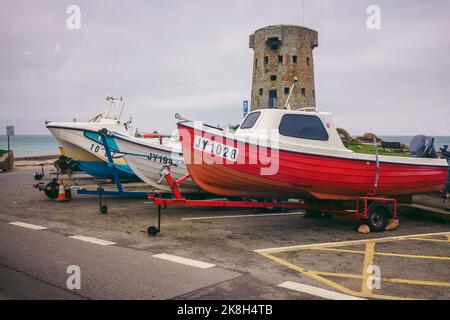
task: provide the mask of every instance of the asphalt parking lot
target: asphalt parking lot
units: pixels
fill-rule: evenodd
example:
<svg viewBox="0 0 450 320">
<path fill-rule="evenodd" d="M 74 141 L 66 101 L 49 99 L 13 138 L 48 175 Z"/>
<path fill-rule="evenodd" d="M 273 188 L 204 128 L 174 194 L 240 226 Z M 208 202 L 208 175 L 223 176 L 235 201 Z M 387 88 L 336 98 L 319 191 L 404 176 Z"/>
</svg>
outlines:
<svg viewBox="0 0 450 320">
<path fill-rule="evenodd" d="M 82 299 L 122 299 L 126 298 L 175 299 L 336 299 L 344 298 L 409 299 L 450 299 L 450 224 L 411 217 L 400 217 L 400 227 L 394 231 L 364 235 L 356 232 L 357 222 L 340 218 L 306 219 L 300 211 L 284 213 L 247 209 L 170 208 L 163 210 L 162 231 L 155 237 L 149 237 L 146 232 L 147 227 L 156 223 L 156 208 L 145 199 L 104 198 L 110 210 L 105 216 L 98 213 L 98 197 L 75 195 L 71 202 L 57 203 L 46 199 L 42 193 L 32 188 L 34 168 L 20 168 L 0 175 L 2 190 L 0 196 L 0 298 L 7 299 L 65 298 Z M 81 289 L 69 290 L 66 285 L 68 265 L 79 265 L 81 270 Z M 369 288 L 365 284 L 370 276 L 365 270 L 372 265 L 380 267 L 381 287 Z M 37 231 L 24 223 L 45 228 Z"/>
</svg>

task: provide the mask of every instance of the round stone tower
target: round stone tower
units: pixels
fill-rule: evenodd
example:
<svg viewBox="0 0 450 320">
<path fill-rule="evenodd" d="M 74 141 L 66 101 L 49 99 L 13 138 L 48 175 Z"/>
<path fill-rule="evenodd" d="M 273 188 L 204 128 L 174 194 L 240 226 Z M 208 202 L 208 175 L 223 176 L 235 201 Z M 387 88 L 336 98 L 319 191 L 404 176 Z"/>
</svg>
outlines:
<svg viewBox="0 0 450 320">
<path fill-rule="evenodd" d="M 260 28 L 249 37 L 249 47 L 254 50 L 251 110 L 266 108 L 284 108 L 296 76 L 298 80 L 292 91 L 289 103 L 292 109 L 297 109 L 316 106 L 315 97 L 314 74 L 313 49 L 318 46 L 318 32 L 304 27 L 291 25 L 278 25 Z"/>
</svg>

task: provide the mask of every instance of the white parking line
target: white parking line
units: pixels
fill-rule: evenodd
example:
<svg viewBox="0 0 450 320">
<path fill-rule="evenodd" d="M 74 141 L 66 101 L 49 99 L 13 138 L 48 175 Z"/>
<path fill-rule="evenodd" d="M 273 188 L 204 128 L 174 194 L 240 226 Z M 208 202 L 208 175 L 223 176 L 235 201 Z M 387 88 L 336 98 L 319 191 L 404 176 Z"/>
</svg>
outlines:
<svg viewBox="0 0 450 320">
<path fill-rule="evenodd" d="M 337 242 L 331 242 L 311 244 L 290 246 L 282 247 L 270 248 L 253 250 L 256 252 L 259 253 L 271 253 L 275 252 L 289 251 L 311 247 L 324 247 L 338 245 L 350 245 L 363 244 L 369 242 L 385 241 L 394 240 L 398 240 L 411 238 L 433 236 L 442 235 L 446 235 L 450 233 L 450 230 L 445 232 L 430 233 L 398 236 L 388 237 L 374 238 L 370 238 L 358 240 L 354 240 Z"/>
<path fill-rule="evenodd" d="M 213 264 L 202 262 L 203 261 L 194 260 L 173 255 L 162 253 L 163 254 L 159 254 L 153 255 L 153 257 L 178 263 L 195 267 L 204 269 L 209 268 L 215 267 L 215 265 Z"/>
<path fill-rule="evenodd" d="M 286 281 L 277 286 L 300 292 L 327 299 L 336 300 L 366 300 L 366 299 L 358 297 L 348 295 L 328 290 L 316 287 L 298 283 L 289 281 Z"/>
<path fill-rule="evenodd" d="M 303 215 L 303 213 L 299 212 L 295 213 L 283 213 L 263 214 L 257 214 L 241 215 L 237 215 L 217 216 L 208 216 L 202 217 L 182 218 L 181 220 L 187 221 L 188 220 L 193 220 L 214 219 L 220 219 L 235 218 L 256 217 L 277 216 L 284 216 Z"/>
<path fill-rule="evenodd" d="M 75 235 L 77 236 L 69 236 L 69 238 L 70 238 L 87 242 L 101 245 L 105 246 L 109 245 L 113 245 L 116 243 L 110 241 L 99 239 L 96 238 L 79 235 Z"/>
<path fill-rule="evenodd" d="M 26 228 L 36 230 L 44 230 L 48 228 L 36 225 L 20 222 L 10 222 L 9 224 Z"/>
</svg>

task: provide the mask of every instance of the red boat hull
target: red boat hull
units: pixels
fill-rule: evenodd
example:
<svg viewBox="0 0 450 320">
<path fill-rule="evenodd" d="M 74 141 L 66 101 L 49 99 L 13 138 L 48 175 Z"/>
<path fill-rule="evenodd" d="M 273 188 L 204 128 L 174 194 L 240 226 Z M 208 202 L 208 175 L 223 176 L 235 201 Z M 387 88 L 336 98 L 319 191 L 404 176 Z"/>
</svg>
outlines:
<svg viewBox="0 0 450 320">
<path fill-rule="evenodd" d="M 308 154 L 291 151 L 278 150 L 278 171 L 272 175 L 261 175 L 261 169 L 270 166 L 250 160 L 258 158 L 255 153 L 271 155 L 272 150 L 259 146 L 257 147 L 205 131 L 198 131 L 179 122 L 178 126 L 185 162 L 194 182 L 201 188 L 210 193 L 228 196 L 272 198 L 304 198 L 310 196 L 322 199 L 351 199 L 361 196 L 393 196 L 436 192 L 441 191 L 446 179 L 448 167 L 442 166 L 379 162 L 378 171 L 376 161 L 372 161 Z M 199 135 L 213 141 L 219 141 L 225 145 L 239 149 L 238 162 L 227 161 L 212 154 L 194 148 L 194 137 Z M 374 183 L 378 172 L 378 184 Z"/>
</svg>

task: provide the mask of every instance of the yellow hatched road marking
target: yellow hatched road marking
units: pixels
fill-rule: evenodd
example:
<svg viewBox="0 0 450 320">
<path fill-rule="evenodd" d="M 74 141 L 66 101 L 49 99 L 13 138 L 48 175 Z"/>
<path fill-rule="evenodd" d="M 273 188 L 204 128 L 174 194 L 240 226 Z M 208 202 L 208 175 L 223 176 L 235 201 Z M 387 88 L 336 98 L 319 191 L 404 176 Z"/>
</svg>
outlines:
<svg viewBox="0 0 450 320">
<path fill-rule="evenodd" d="M 380 243 L 407 240 L 429 241 L 436 242 L 450 242 L 450 232 L 442 232 L 438 233 L 433 233 L 372 239 L 348 241 L 331 243 L 324 243 L 274 248 L 256 250 L 254 251 L 269 259 L 280 264 L 297 271 L 334 288 L 346 294 L 360 297 L 380 299 L 415 300 L 414 298 L 376 294 L 373 294 L 371 289 L 367 288 L 367 280 L 370 275 L 366 273 L 368 266 L 373 265 L 374 255 L 384 256 L 423 259 L 439 260 L 450 261 L 450 257 L 444 256 L 430 256 L 383 252 L 375 252 L 375 244 Z M 293 264 L 287 261 L 272 255 L 273 254 L 305 250 L 310 250 L 364 254 L 364 259 L 362 275 L 316 271 L 309 270 Z M 450 287 L 450 282 L 445 282 L 391 278 L 390 278 L 381 278 L 381 281 L 386 282 L 402 284 L 444 287 Z M 324 277 L 324 276 L 344 278 L 361 279 L 361 292 L 354 291 Z M 341 247 L 365 244 L 365 250 L 342 249 Z M 437 236 L 445 236 L 447 240 L 432 238 Z"/>
<path fill-rule="evenodd" d="M 366 294 L 349 289 L 335 282 L 323 277 L 317 273 L 300 267 L 289 262 L 279 258 L 267 253 L 258 252 L 263 256 L 273 261 L 306 275 L 313 278 L 334 288 L 346 294 L 361 297 L 378 299 L 401 300 L 417 300 L 419 299 L 405 297 L 384 295 L 372 294 Z"/>
</svg>

